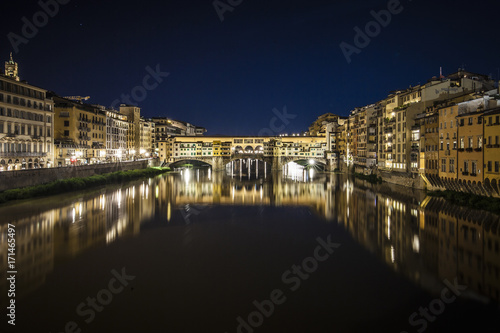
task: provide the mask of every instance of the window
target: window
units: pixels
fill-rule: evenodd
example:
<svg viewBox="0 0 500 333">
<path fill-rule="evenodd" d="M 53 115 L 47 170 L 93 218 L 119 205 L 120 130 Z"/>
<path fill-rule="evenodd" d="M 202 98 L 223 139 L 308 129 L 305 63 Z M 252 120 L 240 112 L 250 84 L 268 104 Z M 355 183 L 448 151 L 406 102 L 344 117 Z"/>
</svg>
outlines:
<svg viewBox="0 0 500 333">
<path fill-rule="evenodd" d="M 473 148 L 473 137 L 469 137 L 468 140 L 468 148 Z"/>
<path fill-rule="evenodd" d="M 442 159 L 441 166 L 441 170 L 442 172 L 446 172 L 446 159 Z"/>
<path fill-rule="evenodd" d="M 65 130 L 64 132 L 64 136 L 69 136 L 69 130 Z"/>
<path fill-rule="evenodd" d="M 477 161 L 472 161 L 471 164 L 471 173 L 472 175 L 476 175 L 477 173 Z"/>
<path fill-rule="evenodd" d="M 64 121 L 64 126 L 67 127 L 69 126 L 69 121 Z"/>
<path fill-rule="evenodd" d="M 492 161 L 488 161 L 487 166 L 488 172 L 491 172 L 492 170 Z"/>
<path fill-rule="evenodd" d="M 500 163 L 499 161 L 495 161 L 495 171 L 497 174 L 500 170 Z"/>
<path fill-rule="evenodd" d="M 471 125 L 473 124 L 473 119 L 474 118 L 470 117 L 468 119 L 468 124 Z"/>
<path fill-rule="evenodd" d="M 453 121 L 454 120 L 450 121 L 450 128 L 453 128 Z"/>
<path fill-rule="evenodd" d="M 478 148 L 482 148 L 482 136 L 478 136 L 478 140 L 477 145 Z"/>
<path fill-rule="evenodd" d="M 455 160 L 454 159 L 450 159 L 449 166 L 449 171 L 450 173 L 454 173 L 455 172 L 455 168 L 454 164 Z"/>
<path fill-rule="evenodd" d="M 464 170 L 463 171 L 467 173 L 469 169 L 468 165 L 468 161 L 464 161 Z"/>
<path fill-rule="evenodd" d="M 455 139 L 453 142 L 453 149 L 457 149 L 457 142 Z"/>
<path fill-rule="evenodd" d="M 440 144 L 440 150 L 443 150 L 444 149 L 443 145 L 444 147 L 443 141 L 441 141 Z"/>
<path fill-rule="evenodd" d="M 463 149 L 465 148 L 464 141 L 464 137 L 460 137 L 460 148 Z"/>
</svg>

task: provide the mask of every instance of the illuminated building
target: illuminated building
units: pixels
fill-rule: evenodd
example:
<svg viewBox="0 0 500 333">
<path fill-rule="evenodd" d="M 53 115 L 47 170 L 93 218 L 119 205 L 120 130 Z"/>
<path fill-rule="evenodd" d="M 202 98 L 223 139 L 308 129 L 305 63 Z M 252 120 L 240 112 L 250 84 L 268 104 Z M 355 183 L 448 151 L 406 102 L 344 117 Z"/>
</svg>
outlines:
<svg viewBox="0 0 500 333">
<path fill-rule="evenodd" d="M 120 107 L 119 112 L 127 116 L 128 123 L 127 140 L 127 154 L 130 159 L 140 155 L 141 143 L 140 118 L 141 119 L 140 112 L 141 114 L 141 109 L 137 106 L 121 104 Z"/>
<path fill-rule="evenodd" d="M 55 118 L 54 122 L 55 132 L 54 136 L 55 140 L 57 165 L 60 166 L 77 165 L 101 163 L 105 162 L 106 156 L 106 149 L 105 145 L 106 137 L 106 114 L 98 107 L 73 101 L 54 95 L 55 107 Z"/>
<path fill-rule="evenodd" d="M 499 195 L 500 175 L 500 108 L 495 108 L 484 113 L 483 119 L 484 119 L 484 163 L 485 167 L 484 170 L 484 182 L 486 187 L 491 187 Z"/>
<path fill-rule="evenodd" d="M 139 135 L 140 139 L 139 152 L 140 156 L 148 158 L 153 155 L 155 144 L 154 146 L 155 134 L 155 122 L 141 118 L 139 124 Z"/>
<path fill-rule="evenodd" d="M 0 75 L 0 171 L 52 167 L 54 163 L 54 104 L 52 99 L 47 96 L 47 90 L 29 84 L 25 81 L 20 81 L 18 74 L 18 64 L 14 62 L 11 55 L 10 60 L 5 63 L 5 75 Z"/>
<path fill-rule="evenodd" d="M 105 109 L 106 117 L 106 161 L 120 161 L 126 158 L 127 148 L 127 136 L 129 125 L 127 120 L 127 116 L 122 114 L 115 110 L 111 109 Z"/>
</svg>

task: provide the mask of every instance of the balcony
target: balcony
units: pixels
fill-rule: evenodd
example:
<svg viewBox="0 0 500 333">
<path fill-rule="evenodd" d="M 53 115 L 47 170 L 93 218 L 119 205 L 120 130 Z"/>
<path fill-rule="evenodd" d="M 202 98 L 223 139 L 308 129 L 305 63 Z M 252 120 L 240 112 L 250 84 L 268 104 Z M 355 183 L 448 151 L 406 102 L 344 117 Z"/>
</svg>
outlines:
<svg viewBox="0 0 500 333">
<path fill-rule="evenodd" d="M 47 153 L 41 152 L 1 152 L 0 155 L 0 157 L 46 157 L 47 155 Z"/>
<path fill-rule="evenodd" d="M 469 175 L 474 177 L 478 175 L 475 173 L 470 172 L 472 173 Z"/>
<path fill-rule="evenodd" d="M 482 147 L 477 147 L 479 148 L 475 148 L 474 151 L 478 152 L 482 151 Z"/>
<path fill-rule="evenodd" d="M 469 173 L 468 171 L 464 171 L 463 173 L 462 171 L 462 175 L 466 176 L 470 174 Z"/>
<path fill-rule="evenodd" d="M 463 148 L 458 148 L 457 150 L 460 152 L 464 152 L 465 149 Z"/>
<path fill-rule="evenodd" d="M 471 147 L 467 148 L 466 149 L 467 152 L 472 152 L 473 150 L 473 148 Z"/>
</svg>

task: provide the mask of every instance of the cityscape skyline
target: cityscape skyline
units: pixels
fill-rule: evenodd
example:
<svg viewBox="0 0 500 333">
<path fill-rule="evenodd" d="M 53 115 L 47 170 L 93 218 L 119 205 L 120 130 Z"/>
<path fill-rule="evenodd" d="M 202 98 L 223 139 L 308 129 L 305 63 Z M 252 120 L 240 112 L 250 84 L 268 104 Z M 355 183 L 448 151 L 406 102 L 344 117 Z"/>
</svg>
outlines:
<svg viewBox="0 0 500 333">
<path fill-rule="evenodd" d="M 100 2 L 98 11 L 94 3 L 75 0 L 58 3 L 57 13 L 50 17 L 25 44 L 13 35 L 23 38 L 23 25 L 43 9 L 38 3 L 8 3 L 10 16 L 2 25 L 4 59 L 12 51 L 21 68 L 20 76 L 31 84 L 54 91 L 62 96 L 74 95 L 91 96 L 90 103 L 110 106 L 124 94 L 146 92 L 147 96 L 137 103 L 146 117 L 168 116 L 204 126 L 209 134 L 254 135 L 269 125 L 274 109 L 281 110 L 285 105 L 289 113 L 297 116 L 281 132 L 300 133 L 321 114 L 332 113 L 346 116 L 355 108 L 385 98 L 391 90 L 424 83 L 433 76 L 439 76 L 439 67 L 448 75 L 464 65 L 467 70 L 491 75 L 497 80 L 498 66 L 493 52 L 486 52 L 492 38 L 486 33 L 479 35 L 465 25 L 455 24 L 454 14 L 463 11 L 458 4 L 447 1 L 427 7 L 427 1 L 412 3 L 402 1 L 389 18 L 382 15 L 393 2 L 382 1 L 340 2 L 334 5 L 325 1 L 295 2 L 283 5 L 275 1 L 268 2 L 263 11 L 259 4 L 243 2 L 222 14 L 223 22 L 211 2 L 198 6 L 187 6 L 179 2 L 146 6 L 146 14 L 133 16 L 131 4 L 125 2 L 110 12 L 111 2 Z M 378 28 L 369 33 L 371 41 L 356 40 L 356 27 L 363 29 L 377 18 L 382 21 Z M 472 8 L 467 11 L 471 18 L 477 10 L 481 12 L 483 31 L 494 30 L 494 20 L 487 19 L 495 12 Z M 477 63 L 477 50 L 473 47 L 457 48 L 460 43 L 468 45 L 486 45 L 481 63 Z M 423 54 L 413 51 L 419 44 L 440 50 Z M 349 56 L 350 64 L 341 46 L 343 42 L 357 49 Z M 436 25 L 419 26 L 418 32 L 409 27 L 423 19 Z M 39 52 L 46 47 L 55 52 Z M 158 80 L 145 80 L 146 76 L 154 77 Z M 240 115 L 251 115 L 242 120 Z"/>
</svg>

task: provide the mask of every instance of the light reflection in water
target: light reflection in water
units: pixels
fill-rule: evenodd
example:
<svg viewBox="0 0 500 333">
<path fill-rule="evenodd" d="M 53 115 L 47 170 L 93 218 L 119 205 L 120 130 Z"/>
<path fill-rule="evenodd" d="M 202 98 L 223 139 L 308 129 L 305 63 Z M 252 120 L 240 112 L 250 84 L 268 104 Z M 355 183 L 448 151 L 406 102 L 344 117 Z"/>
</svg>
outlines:
<svg viewBox="0 0 500 333">
<path fill-rule="evenodd" d="M 459 283 L 467 285 L 470 289 L 496 300 L 500 300 L 500 229 L 498 216 L 451 205 L 441 199 L 425 197 L 423 193 L 401 193 L 387 185 L 378 186 L 376 191 L 369 184 L 337 175 L 326 175 L 313 169 L 305 170 L 291 165 L 284 174 L 260 172 L 261 178 L 240 178 L 238 174 L 212 173 L 211 169 L 183 170 L 181 174 L 171 174 L 145 181 L 136 182 L 122 188 L 109 188 L 82 196 L 61 196 L 0 208 L 0 214 L 17 226 L 18 263 L 24 267 L 19 275 L 20 290 L 30 292 L 42 285 L 57 261 L 68 260 L 92 247 L 109 244 L 122 237 L 134 236 L 140 233 L 141 225 L 158 216 L 165 225 L 184 223 L 179 213 L 181 208 L 190 205 L 195 208 L 199 205 L 306 206 L 329 222 L 341 224 L 353 238 L 391 267 L 429 290 L 433 289 L 436 282 L 458 278 Z M 0 252 L 4 257 L 7 250 L 6 225 L 1 225 Z M 0 282 L 0 293 L 6 292 L 5 279 Z M 0 270 L 6 272 L 6 260 L 1 260 Z M 198 214 L 211 214 L 207 209 Z M 33 255 L 40 259 L 32 262 Z M 197 221 L 194 214 L 190 221 Z M 135 200 L 137 194 L 141 200 Z"/>
</svg>

